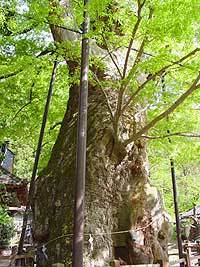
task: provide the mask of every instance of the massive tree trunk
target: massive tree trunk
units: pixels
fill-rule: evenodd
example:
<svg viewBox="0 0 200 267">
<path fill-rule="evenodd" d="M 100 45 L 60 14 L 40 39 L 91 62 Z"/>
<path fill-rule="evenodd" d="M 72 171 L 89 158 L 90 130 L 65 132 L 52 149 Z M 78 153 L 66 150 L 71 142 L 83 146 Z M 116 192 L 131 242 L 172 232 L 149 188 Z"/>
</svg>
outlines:
<svg viewBox="0 0 200 267">
<path fill-rule="evenodd" d="M 86 194 L 85 217 L 85 266 L 106 266 L 114 258 L 120 259 L 129 264 L 155 262 L 162 259 L 167 259 L 168 224 L 165 217 L 160 196 L 157 190 L 150 186 L 148 179 L 148 162 L 146 152 L 146 144 L 145 140 L 139 140 L 125 147 L 121 144 L 115 142 L 111 128 L 111 117 L 107 107 L 105 96 L 99 88 L 90 84 L 89 89 L 88 124 Z M 48 165 L 36 182 L 36 187 L 34 207 L 34 234 L 36 241 L 40 244 L 46 243 L 48 259 L 47 266 L 57 262 L 62 262 L 67 266 L 71 266 L 73 219 L 76 138 L 78 95 L 78 87 L 75 85 L 71 87 L 68 107 L 55 145 Z M 137 116 L 140 106 L 136 105 L 129 108 L 122 118 L 123 134 L 130 134 L 143 125 L 145 115 Z M 109 95 L 111 103 L 116 103 L 116 91 L 110 88 Z M 90 233 L 93 239 L 93 250 L 89 242 Z M 114 233 L 113 232 L 132 230 L 130 232 Z"/>
<path fill-rule="evenodd" d="M 128 264 L 156 262 L 160 260 L 167 260 L 167 248 L 169 225 L 164 213 L 161 198 L 157 190 L 150 185 L 148 178 L 148 161 L 146 151 L 146 143 L 144 139 L 139 139 L 127 145 L 122 141 L 137 133 L 145 123 L 145 115 L 142 111 L 141 103 L 135 103 L 129 106 L 119 119 L 117 127 L 120 133 L 116 133 L 106 94 L 112 109 L 116 109 L 119 98 L 117 87 L 113 81 L 116 77 L 117 82 L 116 69 L 112 61 L 108 63 L 107 59 L 103 62 L 108 66 L 110 76 L 94 67 L 93 69 L 98 77 L 98 81 L 103 79 L 112 80 L 113 88 L 107 88 L 105 93 L 99 83 L 89 82 L 88 127 L 86 185 L 85 222 L 85 242 L 84 267 L 93 267 L 108 266 L 114 258 Z M 34 233 L 35 241 L 40 245 L 45 244 L 48 259 L 43 266 L 51 266 L 55 263 L 61 263 L 65 266 L 71 266 L 73 222 L 73 213 L 74 201 L 77 123 L 79 85 L 71 84 L 68 106 L 57 140 L 53 148 L 48 165 L 36 180 L 33 209 Z M 66 31 L 57 27 L 52 27 L 52 31 L 55 41 L 62 42 L 66 40 Z M 73 75 L 74 70 L 79 67 L 79 63 L 67 60 L 70 75 Z"/>
</svg>

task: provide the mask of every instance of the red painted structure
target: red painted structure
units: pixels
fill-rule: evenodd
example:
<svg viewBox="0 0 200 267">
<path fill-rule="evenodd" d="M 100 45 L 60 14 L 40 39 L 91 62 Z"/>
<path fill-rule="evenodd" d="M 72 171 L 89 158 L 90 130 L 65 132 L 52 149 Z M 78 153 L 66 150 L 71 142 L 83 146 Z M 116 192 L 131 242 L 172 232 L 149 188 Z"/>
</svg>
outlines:
<svg viewBox="0 0 200 267">
<path fill-rule="evenodd" d="M 17 177 L 1 166 L 0 167 L 0 184 L 2 185 L 0 189 L 0 202 L 1 204 L 5 204 L 8 206 L 17 207 L 22 206 L 26 206 L 27 202 L 28 192 L 28 184 L 27 180 L 24 180 Z"/>
</svg>

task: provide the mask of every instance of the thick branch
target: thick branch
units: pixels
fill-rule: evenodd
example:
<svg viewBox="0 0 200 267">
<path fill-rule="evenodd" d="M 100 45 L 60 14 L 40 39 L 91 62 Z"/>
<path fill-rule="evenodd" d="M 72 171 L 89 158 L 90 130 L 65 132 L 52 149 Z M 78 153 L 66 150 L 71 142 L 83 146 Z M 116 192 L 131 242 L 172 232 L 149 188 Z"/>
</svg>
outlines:
<svg viewBox="0 0 200 267">
<path fill-rule="evenodd" d="M 136 57 L 132 67 L 132 70 L 134 70 L 137 65 L 140 61 L 144 51 L 144 46 L 146 41 L 146 37 L 141 43 L 141 44 Z"/>
<path fill-rule="evenodd" d="M 32 103 L 32 99 L 33 99 L 32 95 L 33 93 L 33 89 L 35 85 L 35 79 L 32 83 L 30 90 L 29 97 L 29 101 L 22 106 L 15 114 L 11 120 L 11 122 L 16 119 L 16 118 L 22 110 L 23 110 L 29 105 Z M 37 72 L 36 76 L 37 78 L 37 76 L 40 72 L 41 68 L 41 66 Z"/>
<path fill-rule="evenodd" d="M 29 32 L 32 30 L 33 30 L 34 26 L 35 26 L 37 25 L 32 25 L 32 27 L 26 28 L 20 31 L 14 32 L 13 32 L 9 30 L 5 33 L 4 32 L 4 36 L 15 36 L 28 33 Z"/>
<path fill-rule="evenodd" d="M 35 84 L 35 82 L 33 82 L 33 83 L 30 90 L 29 97 L 29 101 L 22 106 L 15 114 L 11 120 L 11 122 L 14 121 L 21 111 L 25 109 L 26 107 L 32 103 L 32 90 Z"/>
<path fill-rule="evenodd" d="M 55 27 L 56 27 L 69 31 L 80 34 L 82 34 L 82 32 L 79 28 L 78 30 L 71 28 L 69 28 L 65 26 L 57 24 L 52 23 L 52 21 L 48 18 L 42 22 L 45 24 L 50 25 L 51 25 Z M 28 28 L 23 30 L 24 31 L 17 33 L 20 34 L 25 33 L 31 30 L 36 26 L 38 25 L 37 20 L 32 16 L 28 16 L 24 15 L 24 17 L 30 20 L 34 20 L 35 22 L 32 26 L 32 28 Z M 20 15 L 21 17 L 21 14 Z"/>
<path fill-rule="evenodd" d="M 144 46 L 147 40 L 147 34 L 148 30 L 145 35 L 143 40 L 142 41 L 139 49 L 135 60 L 127 76 L 123 81 L 122 85 L 126 90 L 127 85 L 128 85 L 131 78 L 134 72 L 136 67 L 140 61 L 144 51 Z M 150 20 L 152 18 L 153 14 L 153 10 L 151 7 L 150 10 L 148 20 Z"/>
<path fill-rule="evenodd" d="M 166 70 L 175 65 L 179 65 L 185 60 L 196 54 L 196 53 L 200 51 L 200 48 L 197 48 L 195 49 L 180 59 L 171 63 L 171 64 L 165 66 L 155 73 L 151 75 L 148 76 L 146 81 L 139 86 L 138 87 L 134 93 L 131 96 L 127 102 L 122 109 L 122 114 L 126 108 L 127 108 L 130 103 L 140 92 L 150 81 L 154 80 L 157 76 L 161 76 Z"/>
<path fill-rule="evenodd" d="M 51 126 L 49 130 L 51 131 L 52 130 L 56 128 L 56 127 L 61 125 L 62 123 L 62 121 L 60 121 Z"/>
<path fill-rule="evenodd" d="M 147 39 L 146 36 L 145 36 L 140 45 L 140 47 L 137 54 L 132 67 L 130 71 L 129 72 L 128 77 L 122 81 L 121 87 L 119 91 L 118 97 L 117 106 L 114 118 L 114 130 L 117 134 L 118 128 L 118 124 L 120 116 L 123 114 L 123 99 L 124 93 L 127 87 L 129 81 L 138 64 L 141 60 L 143 53 L 145 44 Z M 152 17 L 153 11 L 154 10 L 150 9 L 149 18 L 147 19 L 151 19 Z M 144 0 L 142 4 L 141 5 L 141 9 L 145 3 L 145 1 Z M 139 6 L 139 2 L 138 0 L 138 4 Z M 127 60 L 127 63 L 128 65 L 128 61 Z M 128 60 L 128 58 L 126 59 Z M 130 48 L 131 50 L 131 47 Z"/>
<path fill-rule="evenodd" d="M 21 69 L 14 72 L 5 74 L 4 74 L 0 76 L 0 80 L 6 79 L 14 76 L 18 74 L 24 70 Z"/>
<path fill-rule="evenodd" d="M 200 133 L 196 133 L 180 132 L 174 132 L 176 133 L 165 134 L 167 135 L 153 136 L 144 135 L 140 136 L 143 137 L 143 138 L 152 140 L 159 139 L 167 138 L 172 136 L 187 137 L 196 138 L 200 138 Z"/>
<path fill-rule="evenodd" d="M 55 50 L 51 50 L 47 49 L 43 51 L 42 51 L 38 54 L 35 56 L 38 58 L 46 55 L 49 54 L 51 55 L 55 53 Z"/>
<path fill-rule="evenodd" d="M 146 0 L 144 0 L 142 4 L 141 5 L 139 1 L 138 0 L 138 5 L 137 20 L 132 32 L 131 40 L 130 40 L 128 48 L 126 55 L 124 66 L 123 72 L 123 76 L 122 78 L 124 79 L 126 75 L 126 72 L 128 65 L 129 56 L 132 48 L 133 42 L 135 38 L 136 33 L 138 29 L 142 18 L 141 15 L 142 8 L 144 5 Z"/>
<path fill-rule="evenodd" d="M 79 30 L 77 30 L 63 26 L 54 24 L 51 26 L 54 26 L 65 30 L 73 32 L 78 34 L 82 34 L 83 33 Z"/>
<path fill-rule="evenodd" d="M 17 70 L 13 72 L 0 75 L 0 80 L 4 80 L 5 79 L 10 78 L 17 75 L 23 71 L 25 69 L 20 69 L 18 70 Z M 35 56 L 38 58 L 40 57 L 48 54 L 52 55 L 55 51 L 54 50 L 50 50 L 46 49 L 47 50 L 42 51 L 37 55 Z"/>
<path fill-rule="evenodd" d="M 93 75 L 99 86 L 101 90 L 105 97 L 107 106 L 108 108 L 108 110 L 111 116 L 111 117 L 113 121 L 113 117 L 114 118 L 112 109 L 107 95 L 100 82 L 96 74 L 94 72 Z"/>
<path fill-rule="evenodd" d="M 42 148 L 51 142 L 49 141 L 45 142 L 44 142 L 41 147 Z M 34 150 L 33 153 L 33 157 L 34 157 L 36 152 L 38 151 L 36 150 Z"/>
<path fill-rule="evenodd" d="M 13 35 L 11 34 L 15 35 L 19 35 L 27 33 L 34 29 L 35 26 L 38 26 L 36 25 L 32 25 L 32 27 L 28 28 L 25 29 L 19 32 L 13 33 L 11 32 L 5 36 Z M 60 25 L 54 24 L 52 25 L 60 28 L 63 29 L 64 29 L 68 31 L 80 34 L 81 34 L 83 33 L 79 30 L 77 30 Z M 48 20 L 46 23 L 44 20 L 44 23 L 49 25 L 49 24 Z"/>
<path fill-rule="evenodd" d="M 106 49 L 110 57 L 118 72 L 121 78 L 123 78 L 122 74 L 117 63 L 114 58 L 108 47 L 107 42 L 103 34 L 102 36 L 103 38 L 105 43 Z"/>
<path fill-rule="evenodd" d="M 180 59 L 171 63 L 171 64 L 165 66 L 158 71 L 152 75 L 149 75 L 146 81 L 138 87 L 138 88 L 134 93 L 132 97 L 135 97 L 146 85 L 149 81 L 154 80 L 157 76 L 161 76 L 167 69 L 175 65 L 179 64 L 192 56 L 196 53 L 200 51 L 200 48 L 197 48 L 195 49 Z"/>
<path fill-rule="evenodd" d="M 163 112 L 155 118 L 144 127 L 138 132 L 125 142 L 125 144 L 127 144 L 139 138 L 140 137 L 150 129 L 156 125 L 156 124 L 175 110 L 178 106 L 184 102 L 186 98 L 190 95 L 196 90 L 200 87 L 200 82 L 199 84 L 200 78 L 200 72 L 188 90 L 179 97 L 167 110 Z"/>
<path fill-rule="evenodd" d="M 122 108 L 123 103 L 123 99 L 124 93 L 126 89 L 126 85 L 122 85 L 119 91 L 118 99 L 117 104 L 116 112 L 115 113 L 115 117 L 114 115 L 115 119 L 115 131 L 117 131 L 117 127 L 120 116 L 123 114 L 123 106 Z M 140 61 L 143 53 L 145 41 L 145 39 L 144 39 L 141 44 L 139 49 L 137 55 L 133 64 L 132 70 L 135 69 L 135 68 Z"/>
<path fill-rule="evenodd" d="M 33 30 L 33 28 L 37 25 L 32 25 L 32 27 L 26 28 L 21 31 L 14 33 L 11 34 L 18 35 L 25 34 Z"/>
</svg>

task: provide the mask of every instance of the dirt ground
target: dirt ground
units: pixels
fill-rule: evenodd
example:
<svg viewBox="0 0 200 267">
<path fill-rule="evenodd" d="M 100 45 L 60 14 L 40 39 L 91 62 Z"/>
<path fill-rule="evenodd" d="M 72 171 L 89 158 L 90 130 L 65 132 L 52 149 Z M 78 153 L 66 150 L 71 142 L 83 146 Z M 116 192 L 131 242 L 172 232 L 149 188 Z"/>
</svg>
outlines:
<svg viewBox="0 0 200 267">
<path fill-rule="evenodd" d="M 9 260 L 0 260 L 0 267 L 8 267 L 9 265 Z"/>
<path fill-rule="evenodd" d="M 178 267 L 180 266 L 179 262 L 179 258 L 178 253 L 177 244 L 175 243 L 170 243 L 168 248 L 169 258 L 169 266 L 172 267 Z M 200 258 L 200 254 L 199 256 L 196 252 L 192 252 L 191 259 L 191 266 L 193 267 L 197 267 L 198 265 L 198 259 L 196 258 Z"/>
<path fill-rule="evenodd" d="M 179 263 L 178 251 L 176 243 L 170 243 L 168 248 L 169 254 L 169 264 L 170 262 L 169 266 L 172 267 L 178 267 L 180 266 Z M 1 259 L 0 262 L 0 267 L 8 267 L 9 265 L 9 260 L 7 259 Z M 196 259 L 192 261 L 192 266 L 199 266 L 197 265 L 197 261 Z"/>
</svg>

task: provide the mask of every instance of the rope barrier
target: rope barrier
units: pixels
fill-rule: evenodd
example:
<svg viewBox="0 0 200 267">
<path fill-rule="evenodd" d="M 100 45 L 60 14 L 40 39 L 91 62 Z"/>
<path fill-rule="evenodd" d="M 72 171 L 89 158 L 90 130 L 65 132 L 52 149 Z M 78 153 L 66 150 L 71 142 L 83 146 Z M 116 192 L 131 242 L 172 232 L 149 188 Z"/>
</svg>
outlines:
<svg viewBox="0 0 200 267">
<path fill-rule="evenodd" d="M 91 254 L 94 248 L 94 239 L 95 237 L 104 235 L 105 236 L 109 236 L 121 234 L 136 232 L 145 230 L 146 229 L 152 225 L 155 222 L 159 223 L 162 218 L 165 218 L 165 215 L 163 214 L 159 216 L 158 216 L 153 220 L 147 224 L 143 227 L 138 227 L 140 228 L 126 230 L 109 232 L 93 233 L 84 233 L 84 237 L 88 237 L 89 247 L 89 253 Z M 36 246 L 33 248 L 27 251 L 27 254 L 24 255 L 28 256 L 29 255 L 31 259 L 36 257 L 36 258 L 41 256 L 41 254 L 46 258 L 44 259 L 48 260 L 48 256 L 46 252 L 47 250 L 47 245 L 51 244 L 51 243 L 63 238 L 71 237 L 75 234 L 71 233 L 67 233 L 69 234 L 62 235 L 52 239 L 40 245 Z M 17 257 L 18 255 L 11 255 L 11 259 L 12 261 L 15 260 L 15 256 Z M 32 253 L 34 253 L 34 255 L 30 255 Z"/>
<path fill-rule="evenodd" d="M 156 221 L 158 221 L 159 222 L 164 215 L 161 215 L 157 218 L 156 218 L 149 223 L 143 227 L 138 228 L 134 229 L 125 230 L 119 231 L 108 232 L 94 233 L 84 233 L 84 236 L 86 236 L 90 238 L 92 237 L 99 236 L 109 236 L 113 235 L 129 233 L 134 232 L 142 231 L 146 229 L 150 226 Z M 62 235 L 50 240 L 46 242 L 41 245 L 37 246 L 35 246 L 33 250 L 30 250 L 30 252 L 32 251 L 36 251 L 36 249 L 41 248 L 42 248 L 53 242 L 63 238 L 69 237 L 73 237 L 74 234 L 72 233 L 67 233 L 69 234 Z"/>
</svg>

